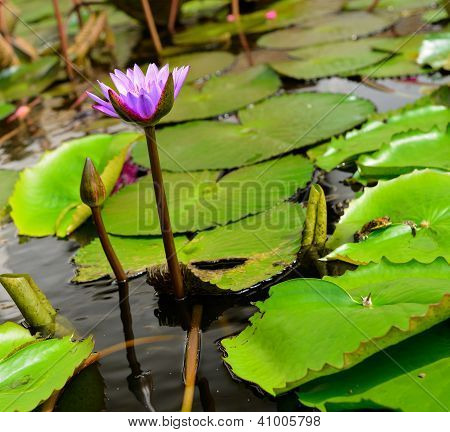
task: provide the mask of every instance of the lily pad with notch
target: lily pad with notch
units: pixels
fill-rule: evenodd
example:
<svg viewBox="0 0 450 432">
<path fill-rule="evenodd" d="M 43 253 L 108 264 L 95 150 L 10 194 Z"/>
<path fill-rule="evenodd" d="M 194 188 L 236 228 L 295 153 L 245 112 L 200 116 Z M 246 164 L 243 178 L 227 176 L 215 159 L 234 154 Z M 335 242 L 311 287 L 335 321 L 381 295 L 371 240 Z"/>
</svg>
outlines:
<svg viewBox="0 0 450 432">
<path fill-rule="evenodd" d="M 165 186 L 172 227 L 174 233 L 193 232 L 232 222 L 252 214 L 256 214 L 275 206 L 292 196 L 299 188 L 303 188 L 311 179 L 313 168 L 311 163 L 304 157 L 290 155 L 276 161 L 269 161 L 235 170 L 221 177 L 221 171 L 203 171 L 165 174 Z M 136 183 L 124 188 L 108 199 L 104 206 L 103 213 L 106 228 L 110 234 L 131 236 L 144 235 L 160 235 L 160 228 L 153 188 L 153 181 L 150 175 L 140 178 Z"/>
<path fill-rule="evenodd" d="M 249 326 L 237 336 L 226 338 L 221 342 L 226 351 L 225 361 L 233 373 L 242 379 L 256 384 L 271 395 L 279 395 L 314 379 L 349 369 L 375 353 L 432 327 L 450 317 L 448 283 L 449 267 L 445 262 L 439 260 L 429 265 L 414 263 L 395 266 L 386 262 L 343 275 L 344 281 L 341 287 L 340 276 L 326 280 L 312 279 L 293 279 L 274 286 L 270 290 L 268 300 L 255 303 L 259 311 L 251 317 Z M 410 282 L 411 268 L 422 277 L 414 279 L 414 288 Z M 345 290 L 349 278 L 356 279 L 349 292 Z M 366 299 L 371 292 L 370 301 L 363 301 L 362 296 Z M 362 270 L 364 277 L 358 276 Z"/>
<path fill-rule="evenodd" d="M 265 212 L 246 218 L 234 223 L 202 232 L 189 241 L 183 236 L 175 236 L 178 258 L 184 269 L 187 290 L 203 288 L 204 292 L 215 293 L 230 291 L 237 292 L 251 287 L 279 274 L 287 267 L 295 262 L 301 243 L 301 238 L 305 217 L 305 212 L 301 205 L 286 202 Z M 148 269 L 151 283 L 157 288 L 159 284 L 168 280 L 163 244 L 161 237 L 121 237 L 111 236 L 111 241 L 125 269 L 130 276 L 138 274 Z M 97 239 L 92 242 L 78 251 L 74 259 L 77 266 L 77 272 L 74 282 L 85 282 L 113 275 Z"/>
</svg>

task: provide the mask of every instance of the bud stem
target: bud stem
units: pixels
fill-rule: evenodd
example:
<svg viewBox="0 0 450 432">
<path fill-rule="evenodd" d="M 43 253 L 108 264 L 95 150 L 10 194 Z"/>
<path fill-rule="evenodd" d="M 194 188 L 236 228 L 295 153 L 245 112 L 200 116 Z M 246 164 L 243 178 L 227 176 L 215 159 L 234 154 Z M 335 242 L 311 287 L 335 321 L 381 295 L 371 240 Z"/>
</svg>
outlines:
<svg viewBox="0 0 450 432">
<path fill-rule="evenodd" d="M 184 294 L 183 280 L 177 256 L 175 245 L 168 209 L 162 174 L 157 146 L 154 125 L 144 128 L 147 141 L 149 155 L 154 188 L 160 224 L 166 256 L 168 266 L 171 277 L 175 295 L 179 299 L 184 298 Z"/>
<path fill-rule="evenodd" d="M 100 207 L 91 207 L 93 217 L 97 232 L 105 254 L 112 269 L 119 284 L 127 281 L 127 277 L 125 272 L 112 246 L 105 228 L 101 214 Z"/>
<path fill-rule="evenodd" d="M 243 30 L 240 17 L 240 11 L 239 0 L 232 0 L 231 5 L 232 11 L 232 15 L 234 16 L 240 42 L 248 61 L 249 67 L 254 65 L 252 54 L 246 35 Z"/>
<path fill-rule="evenodd" d="M 171 0 L 170 10 L 169 14 L 168 27 L 169 32 L 173 35 L 175 32 L 175 26 L 177 18 L 179 6 L 179 0 Z"/>
</svg>

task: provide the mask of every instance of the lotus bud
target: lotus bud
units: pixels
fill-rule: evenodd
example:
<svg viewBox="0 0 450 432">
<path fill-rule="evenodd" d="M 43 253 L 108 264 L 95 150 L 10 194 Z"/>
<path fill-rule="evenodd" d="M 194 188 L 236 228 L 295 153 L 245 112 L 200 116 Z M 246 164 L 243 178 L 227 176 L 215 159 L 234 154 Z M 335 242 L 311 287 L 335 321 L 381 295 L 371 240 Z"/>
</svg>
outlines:
<svg viewBox="0 0 450 432">
<path fill-rule="evenodd" d="M 86 160 L 83 172 L 82 177 L 80 188 L 80 194 L 82 202 L 92 208 L 93 207 L 98 207 L 102 205 L 106 198 L 106 190 L 104 184 L 93 163 L 90 158 L 86 158 Z"/>
</svg>

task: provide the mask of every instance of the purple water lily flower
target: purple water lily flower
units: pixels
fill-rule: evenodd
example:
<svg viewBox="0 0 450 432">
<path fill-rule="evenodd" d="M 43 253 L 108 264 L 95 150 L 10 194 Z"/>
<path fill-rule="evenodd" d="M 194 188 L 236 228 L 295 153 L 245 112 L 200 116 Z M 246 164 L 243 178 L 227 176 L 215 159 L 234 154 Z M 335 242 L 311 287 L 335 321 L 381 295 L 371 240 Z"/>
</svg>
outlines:
<svg viewBox="0 0 450 432">
<path fill-rule="evenodd" d="M 189 71 L 189 66 L 175 68 L 170 74 L 168 64 L 160 69 L 154 64 L 150 64 L 145 75 L 137 64 L 133 69 L 129 68 L 125 73 L 117 69 L 110 75 L 117 91 L 99 81 L 100 88 L 106 100 L 101 99 L 93 93 L 87 92 L 88 96 L 95 102 L 93 108 L 111 117 L 121 118 L 126 121 L 137 123 L 145 127 L 154 125 L 171 110 L 173 104 L 181 89 Z"/>
</svg>

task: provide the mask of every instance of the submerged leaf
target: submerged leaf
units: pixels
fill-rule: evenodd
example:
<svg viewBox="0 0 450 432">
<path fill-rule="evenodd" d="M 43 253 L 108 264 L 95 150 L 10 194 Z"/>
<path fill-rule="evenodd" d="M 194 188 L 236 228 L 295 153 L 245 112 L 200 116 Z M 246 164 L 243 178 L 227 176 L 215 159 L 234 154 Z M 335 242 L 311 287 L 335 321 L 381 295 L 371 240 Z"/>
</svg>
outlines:
<svg viewBox="0 0 450 432">
<path fill-rule="evenodd" d="M 172 110 L 160 123 L 170 123 L 198 119 L 214 117 L 226 113 L 234 111 L 265 98 L 275 93 L 281 85 L 279 78 L 275 73 L 265 66 L 256 66 L 243 72 L 226 74 L 220 77 L 213 77 L 204 84 L 201 88 L 197 88 L 194 84 L 188 86 L 184 86 Z"/>
<path fill-rule="evenodd" d="M 327 244 L 330 249 L 335 249 L 325 258 L 330 259 L 338 259 L 357 264 L 364 264 L 370 262 L 380 262 L 383 256 L 393 262 L 402 263 L 415 259 L 421 262 L 428 263 L 441 256 L 450 262 L 450 205 L 447 197 L 450 184 L 450 174 L 427 169 L 406 174 L 389 181 L 381 181 L 374 188 L 366 188 L 362 196 L 352 202 L 341 218 Z M 354 234 L 370 221 L 386 216 L 390 217 L 391 225 L 386 228 L 372 232 L 366 239 L 357 243 L 352 243 Z"/>
<path fill-rule="evenodd" d="M 90 215 L 90 209 L 81 202 L 79 189 L 85 158 L 90 157 L 100 173 L 108 194 L 112 191 L 115 183 L 120 174 L 129 146 L 139 135 L 135 133 L 122 133 L 115 135 L 93 135 L 67 142 L 57 149 L 44 155 L 36 165 L 21 172 L 20 176 L 10 200 L 10 204 L 12 208 L 11 215 L 18 229 L 19 234 L 39 237 L 56 234 L 61 237 L 68 235 L 84 222 Z"/>
<path fill-rule="evenodd" d="M 442 131 L 446 130 L 450 117 L 450 111 L 446 106 L 436 105 L 430 105 L 421 107 L 415 107 L 399 112 L 395 112 L 387 118 L 386 122 L 375 120 L 368 122 L 360 128 L 349 132 L 344 136 L 331 140 L 331 142 L 318 146 L 308 151 L 308 156 L 315 160 L 315 164 L 321 168 L 329 171 L 345 161 L 354 159 L 358 155 L 375 151 L 379 149 L 384 144 L 389 143 L 394 134 L 415 129 L 421 130 L 427 132 L 436 127 Z"/>
<path fill-rule="evenodd" d="M 0 364 L 0 411 L 31 411 L 42 402 L 49 398 L 54 391 L 62 388 L 78 366 L 88 357 L 94 346 L 93 340 L 89 338 L 81 342 L 72 342 L 69 336 L 59 339 L 40 340 L 24 334 L 29 332 L 14 323 L 0 324 L 0 345 L 1 349 Z"/>
<path fill-rule="evenodd" d="M 271 208 L 292 196 L 299 188 L 303 188 L 311 178 L 313 168 L 311 163 L 301 156 L 288 156 L 281 159 L 242 168 L 220 177 L 220 171 L 206 171 L 165 174 L 165 186 L 170 217 L 173 231 L 177 233 L 203 230 L 216 225 L 223 225 L 242 218 L 250 214 L 255 214 Z M 105 202 L 103 215 L 107 231 L 113 234 L 133 236 L 138 235 L 157 235 L 161 233 L 154 193 L 153 181 L 150 175 L 140 179 L 135 183 L 124 188 Z"/>
<path fill-rule="evenodd" d="M 365 120 L 374 110 L 373 105 L 366 100 L 341 94 L 303 92 L 296 94 L 277 96 L 239 112 L 241 124 L 213 121 L 197 121 L 156 130 L 162 168 L 171 171 L 191 171 L 195 170 L 232 168 L 253 164 L 333 136 L 351 128 Z M 134 160 L 142 166 L 150 167 L 146 142 L 142 139 L 135 144 L 132 153 Z"/>
<path fill-rule="evenodd" d="M 194 275 L 201 281 L 222 290 L 240 291 L 276 275 L 295 261 L 301 242 L 301 235 L 305 218 L 304 211 L 300 205 L 286 202 L 266 212 L 246 218 L 232 224 L 202 232 L 188 242 L 185 237 L 175 236 L 178 259 Z M 150 273 L 155 273 L 158 269 L 164 273 L 165 254 L 161 238 L 128 238 L 111 236 L 111 241 L 125 269 L 130 276 L 141 272 L 148 268 Z M 84 282 L 112 274 L 98 239 L 90 244 L 80 249 L 74 257 L 78 272 L 73 281 Z M 229 265 L 216 267 L 222 262 Z"/>
<path fill-rule="evenodd" d="M 368 359 L 346 371 L 316 380 L 299 388 L 298 397 L 302 404 L 325 411 L 372 410 L 388 409 L 398 411 L 412 412 L 416 411 L 425 412 L 448 411 L 450 406 L 450 382 L 448 378 L 450 373 L 450 344 L 448 323 L 443 323 L 372 356 Z"/>
<path fill-rule="evenodd" d="M 387 262 L 346 273 L 343 278 L 356 278 L 350 296 L 340 285 L 340 277 L 325 280 L 311 279 L 295 279 L 273 286 L 267 301 L 255 303 L 259 310 L 250 320 L 251 324 L 237 336 L 224 339 L 222 343 L 227 353 L 226 362 L 237 376 L 258 385 L 272 395 L 278 395 L 316 378 L 350 368 L 375 353 L 429 328 L 450 316 L 448 283 L 449 267 L 444 261 L 439 260 L 428 266 L 416 262 L 405 265 L 393 265 Z M 360 295 L 368 296 L 371 292 L 372 307 L 362 305 Z M 420 278 L 414 280 L 414 286 L 409 282 L 412 269 Z M 365 277 L 358 277 L 361 269 Z"/>
</svg>

